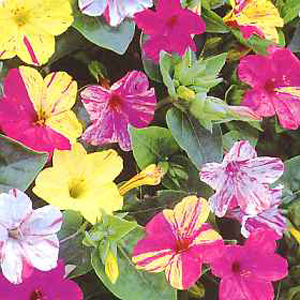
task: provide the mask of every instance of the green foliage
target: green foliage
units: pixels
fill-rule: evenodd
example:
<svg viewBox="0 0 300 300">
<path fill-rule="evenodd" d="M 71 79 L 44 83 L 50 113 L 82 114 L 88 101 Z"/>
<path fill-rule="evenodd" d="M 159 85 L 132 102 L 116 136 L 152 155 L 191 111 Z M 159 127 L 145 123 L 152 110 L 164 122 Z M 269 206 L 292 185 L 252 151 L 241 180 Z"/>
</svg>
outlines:
<svg viewBox="0 0 300 300">
<path fill-rule="evenodd" d="M 288 23 L 294 19 L 299 15 L 300 7 L 300 2 L 297 0 L 275 0 L 274 2 L 276 6 L 279 10 L 281 16 L 284 20 L 285 23 Z"/>
<path fill-rule="evenodd" d="M 245 131 L 242 131 L 232 130 L 223 135 L 223 146 L 226 151 L 229 151 L 235 142 L 239 141 L 240 140 L 248 140 L 250 144 L 254 147 L 256 146 L 258 139 L 258 134 L 256 130 L 255 133 L 257 134 L 253 134 L 249 132 Z"/>
<path fill-rule="evenodd" d="M 211 10 L 209 9 L 203 8 L 202 13 L 202 15 L 201 15 L 206 24 L 206 32 L 217 33 L 225 33 L 229 32 L 229 31 L 228 27 L 224 24 L 223 19 L 217 14 Z"/>
</svg>

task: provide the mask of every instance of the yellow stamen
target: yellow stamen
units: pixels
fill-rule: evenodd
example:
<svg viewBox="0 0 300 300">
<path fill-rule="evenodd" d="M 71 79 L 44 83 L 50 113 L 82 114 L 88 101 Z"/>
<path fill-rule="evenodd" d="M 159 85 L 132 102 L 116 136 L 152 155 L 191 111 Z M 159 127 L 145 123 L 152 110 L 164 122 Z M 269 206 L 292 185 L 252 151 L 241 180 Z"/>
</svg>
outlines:
<svg viewBox="0 0 300 300">
<path fill-rule="evenodd" d="M 276 88 L 273 90 L 276 92 L 286 93 L 298 98 L 300 98 L 300 87 L 295 87 L 290 86 L 286 87 L 282 87 Z"/>
</svg>

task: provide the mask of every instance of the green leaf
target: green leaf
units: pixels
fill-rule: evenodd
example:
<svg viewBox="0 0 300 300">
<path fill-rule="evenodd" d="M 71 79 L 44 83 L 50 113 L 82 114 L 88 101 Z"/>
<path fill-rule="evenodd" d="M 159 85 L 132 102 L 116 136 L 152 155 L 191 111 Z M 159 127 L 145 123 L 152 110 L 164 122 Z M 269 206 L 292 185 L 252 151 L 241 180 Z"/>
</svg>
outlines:
<svg viewBox="0 0 300 300">
<path fill-rule="evenodd" d="M 206 69 L 206 74 L 209 75 L 213 76 L 217 76 L 222 69 L 226 62 L 227 53 L 226 52 L 215 56 L 210 57 L 205 59 Z"/>
<path fill-rule="evenodd" d="M 158 273 L 150 273 L 137 270 L 131 260 L 131 254 L 137 241 L 143 238 L 144 232 L 142 227 L 138 226 L 122 239 L 121 243 L 118 246 L 119 260 L 118 264 L 119 264 L 120 275 L 115 284 L 112 284 L 105 273 L 104 266 L 101 261 L 101 260 L 96 251 L 93 252 L 92 257 L 92 264 L 96 273 L 107 288 L 117 297 L 123 300 L 156 300 L 161 299 L 176 300 L 177 296 L 176 292 L 166 281 L 164 272 Z"/>
<path fill-rule="evenodd" d="M 283 175 L 282 176 L 279 180 L 279 182 L 283 183 L 285 187 L 294 192 L 300 192 L 300 155 L 292 158 L 286 161 L 285 162 L 285 170 Z"/>
<path fill-rule="evenodd" d="M 224 24 L 223 19 L 217 14 L 211 10 L 207 9 L 203 7 L 202 14 L 203 15 L 201 15 L 206 24 L 206 32 L 217 33 L 225 33 L 229 32 L 229 31 L 228 27 Z"/>
<path fill-rule="evenodd" d="M 140 169 L 146 168 L 149 164 L 155 163 L 156 164 L 163 161 L 168 161 L 169 157 L 181 150 L 180 149 L 169 130 L 162 127 L 153 126 L 141 129 L 137 129 L 133 127 L 129 127 L 130 134 L 133 148 L 133 154 L 136 161 Z"/>
<path fill-rule="evenodd" d="M 218 125 L 214 125 L 212 133 L 203 128 L 200 124 L 195 118 L 176 108 L 172 108 L 168 110 L 166 118 L 168 126 L 171 131 L 173 136 L 180 146 L 181 148 L 185 150 L 189 157 L 198 169 L 199 171 L 204 163 L 211 162 L 218 162 L 222 161 L 222 139 L 221 130 Z"/>
<path fill-rule="evenodd" d="M 296 29 L 293 36 L 291 41 L 289 45 L 288 46 L 289 49 L 293 52 L 300 52 L 300 21 L 299 21 L 296 27 Z"/>
<path fill-rule="evenodd" d="M 234 144 L 236 142 L 240 140 L 248 140 L 250 144 L 255 148 L 258 140 L 258 134 L 257 130 L 255 133 L 257 134 L 253 135 L 247 131 L 243 131 L 232 130 L 223 135 L 223 146 L 225 150 L 225 151 L 229 151 Z"/>
<path fill-rule="evenodd" d="M 6 192 L 13 188 L 16 188 L 24 192 L 30 185 L 33 181 L 37 175 L 42 169 L 47 161 L 49 154 L 36 152 L 9 138 L 2 135 L 0 135 L 0 192 Z"/>
<path fill-rule="evenodd" d="M 135 30 L 135 26 L 133 21 L 128 19 L 124 20 L 118 27 L 112 27 L 107 24 L 102 18 L 85 16 L 85 15 L 75 10 L 74 15 L 74 22 L 72 26 L 80 32 L 86 39 L 95 44 L 99 46 L 113 51 L 119 54 L 124 54 L 126 51 L 133 38 Z"/>
<path fill-rule="evenodd" d="M 291 21 L 295 18 L 298 17 L 300 9 L 300 4 L 299 0 L 285 0 L 281 10 L 281 15 L 283 18 L 285 23 L 287 23 Z"/>
</svg>

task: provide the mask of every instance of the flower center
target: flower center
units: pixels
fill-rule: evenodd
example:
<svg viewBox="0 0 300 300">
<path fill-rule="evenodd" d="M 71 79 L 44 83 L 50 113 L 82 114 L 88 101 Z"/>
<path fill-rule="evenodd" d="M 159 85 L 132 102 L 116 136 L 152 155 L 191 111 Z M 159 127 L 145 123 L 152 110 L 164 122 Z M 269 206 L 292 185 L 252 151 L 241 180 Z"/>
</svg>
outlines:
<svg viewBox="0 0 300 300">
<path fill-rule="evenodd" d="M 43 293 L 38 289 L 34 290 L 30 295 L 30 296 L 29 300 L 41 300 L 46 299 L 43 295 Z"/>
<path fill-rule="evenodd" d="M 232 265 L 232 271 L 235 273 L 240 273 L 241 269 L 240 263 L 237 261 L 235 261 Z"/>
<path fill-rule="evenodd" d="M 178 16 L 176 15 L 174 15 L 170 17 L 167 22 L 167 26 L 173 27 L 177 24 L 178 20 Z"/>
<path fill-rule="evenodd" d="M 275 86 L 275 80 L 274 78 L 269 80 L 266 82 L 266 83 L 264 87 L 265 87 L 266 91 L 271 93 L 274 92 Z"/>
<path fill-rule="evenodd" d="M 236 162 L 230 162 L 226 167 L 226 172 L 227 172 L 229 176 L 233 177 L 238 173 L 240 169 L 238 163 Z"/>
<path fill-rule="evenodd" d="M 24 7 L 18 7 L 11 12 L 14 20 L 19 27 L 23 27 L 25 25 L 29 22 L 29 15 L 27 11 L 26 11 Z"/>
<path fill-rule="evenodd" d="M 116 110 L 120 110 L 121 106 L 122 106 L 122 102 L 123 100 L 120 95 L 116 94 L 112 94 L 109 100 L 109 105 L 112 109 Z"/>
<path fill-rule="evenodd" d="M 13 239 L 18 239 L 19 237 L 19 232 L 18 228 L 15 228 L 8 231 L 8 236 Z"/>
<path fill-rule="evenodd" d="M 85 180 L 83 179 L 73 179 L 69 184 L 69 193 L 72 198 L 76 199 L 80 198 L 85 191 Z"/>
<path fill-rule="evenodd" d="M 176 241 L 176 250 L 174 251 L 179 252 L 183 252 L 188 250 L 190 246 L 190 240 L 187 238 L 182 238 L 184 239 L 180 239 Z"/>
</svg>

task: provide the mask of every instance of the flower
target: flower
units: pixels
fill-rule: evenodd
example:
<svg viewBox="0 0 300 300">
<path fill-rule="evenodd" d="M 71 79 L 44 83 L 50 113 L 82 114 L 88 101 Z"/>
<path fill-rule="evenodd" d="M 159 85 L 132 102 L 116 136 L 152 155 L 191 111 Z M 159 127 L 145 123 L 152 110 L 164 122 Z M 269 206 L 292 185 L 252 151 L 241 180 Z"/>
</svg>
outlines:
<svg viewBox="0 0 300 300">
<path fill-rule="evenodd" d="M 201 17 L 196 13 L 193 12 L 188 9 L 184 9 L 181 7 L 180 0 L 159 0 L 155 11 L 147 10 L 137 13 L 134 18 L 138 27 L 146 34 L 150 36 L 143 46 L 143 50 L 147 56 L 157 62 L 159 61 L 159 56 L 161 49 L 169 53 L 175 52 L 182 56 L 189 47 L 194 51 L 196 51 L 196 46 L 191 36 L 193 34 L 202 34 L 205 30 L 205 24 Z"/>
<path fill-rule="evenodd" d="M 77 143 L 72 146 L 72 151 L 65 151 L 55 150 L 53 157 L 53 167 L 46 168 L 37 176 L 33 190 L 34 193 L 49 203 L 63 210 L 68 209 L 79 211 L 85 219 L 94 224 L 97 220 L 101 219 L 101 209 L 110 214 L 114 211 L 121 209 L 123 204 L 123 199 L 119 193 L 117 186 L 113 181 L 120 173 L 123 166 L 121 157 L 114 150 L 110 150 L 88 154 L 81 144 Z"/>
<path fill-rule="evenodd" d="M 283 174 L 284 168 L 284 164 L 279 158 L 265 157 L 258 157 L 255 150 L 248 141 L 240 141 L 235 143 L 229 152 L 225 156 L 222 163 L 208 163 L 203 166 L 200 175 L 200 179 L 216 190 L 215 194 L 209 198 L 211 209 L 218 217 L 223 217 L 228 208 L 234 208 L 238 205 L 244 213 L 251 215 L 255 215 L 267 209 L 271 206 L 271 192 L 269 188 L 269 184 L 273 183 Z"/>
<path fill-rule="evenodd" d="M 47 272 L 43 272 L 36 270 L 33 271 L 32 275 L 28 278 L 21 284 L 17 285 L 13 285 L 9 282 L 2 276 L 0 276 L 0 299 L 11 299 L 9 300 L 18 299 L 28 299 L 32 300 L 47 299 L 52 300 L 50 299 L 82 300 L 83 296 L 82 292 L 79 287 L 76 283 L 64 277 L 65 272 L 64 264 L 59 260 L 57 267 Z"/>
<path fill-rule="evenodd" d="M 43 271 L 48 271 L 56 267 L 58 258 L 59 246 L 59 242 L 56 234 L 60 229 L 62 222 L 62 215 L 60 211 L 49 205 L 43 207 L 35 210 L 32 209 L 32 203 L 29 197 L 24 193 L 16 189 L 12 189 L 7 193 L 0 194 L 0 261 L 2 273 L 6 279 L 15 284 L 21 283 L 23 279 L 29 276 L 33 268 Z"/>
<path fill-rule="evenodd" d="M 149 83 L 146 76 L 143 72 L 133 71 L 128 73 L 122 78 L 116 82 L 108 89 L 101 86 L 90 86 L 84 89 L 80 94 L 83 104 L 87 111 L 93 124 L 87 128 L 82 137 L 85 141 L 93 145 L 102 145 L 108 143 L 118 142 L 121 148 L 125 151 L 131 150 L 131 144 L 128 129 L 129 124 L 139 128 L 146 127 L 153 119 L 156 102 L 155 92 L 153 88 L 149 89 Z"/>
<path fill-rule="evenodd" d="M 238 207 L 231 210 L 227 212 L 226 217 L 236 218 L 242 225 L 241 232 L 243 236 L 248 237 L 252 231 L 260 227 L 273 229 L 278 235 L 278 237 L 281 237 L 286 229 L 286 223 L 287 223 L 286 219 L 280 212 L 279 207 L 282 194 L 282 186 L 270 189 L 271 197 L 271 203 L 270 207 L 255 216 L 250 215 L 246 214 Z"/>
<path fill-rule="evenodd" d="M 211 269 L 213 274 L 221 278 L 219 289 L 219 299 L 222 300 L 228 299 L 233 300 L 251 300 L 255 299 L 260 300 L 270 300 L 274 299 L 274 294 L 273 287 L 271 282 L 279 280 L 288 275 L 288 265 L 286 260 L 274 252 L 276 248 L 276 241 L 277 235 L 273 230 L 260 228 L 251 233 L 244 246 L 236 245 L 231 245 L 225 246 L 224 254 L 211 262 Z"/>
<path fill-rule="evenodd" d="M 79 0 L 78 3 L 80 10 L 85 14 L 91 16 L 100 16 L 103 14 L 110 26 L 116 26 L 120 24 L 126 17 L 132 18 L 134 14 L 152 6 L 153 4 L 153 0 Z"/>
<path fill-rule="evenodd" d="M 20 59 L 29 64 L 40 65 L 45 64 L 55 51 L 55 36 L 62 34 L 73 23 L 72 10 L 69 1 L 61 0 L 10 0 L 3 2 L 0 6 L 0 20 L 1 28 L 6 28 L 1 32 L 0 43 L 0 59 L 10 59 L 17 55 Z"/>
<path fill-rule="evenodd" d="M 121 195 L 125 195 L 129 190 L 136 188 L 143 185 L 159 185 L 164 174 L 162 169 L 154 164 L 151 164 L 148 166 L 139 173 L 133 177 L 128 181 L 120 187 L 119 191 Z"/>
<path fill-rule="evenodd" d="M 118 260 L 117 256 L 114 254 L 112 250 L 109 250 L 105 259 L 105 273 L 109 279 L 114 285 L 115 283 L 119 277 L 119 273 Z"/>
<path fill-rule="evenodd" d="M 270 0 L 231 0 L 232 9 L 223 19 L 225 23 L 229 26 L 234 28 L 239 27 L 245 39 L 249 39 L 251 35 L 256 34 L 262 37 L 270 40 L 276 43 L 280 42 L 279 41 L 279 36 L 276 27 L 283 27 L 284 22 L 279 13 L 277 9 Z"/>
<path fill-rule="evenodd" d="M 267 56 L 257 55 L 250 55 L 241 59 L 238 69 L 238 75 L 240 79 L 250 85 L 252 89 L 246 92 L 243 99 L 243 105 L 249 106 L 258 114 L 263 117 L 269 117 L 277 114 L 280 123 L 283 128 L 290 129 L 297 129 L 300 124 L 300 60 L 287 48 L 283 48 L 271 47 Z"/>
<path fill-rule="evenodd" d="M 146 237 L 138 242 L 134 248 L 132 260 L 136 265 L 137 269 L 142 269 L 151 272 L 160 272 L 165 271 L 166 277 L 168 281 L 174 288 L 181 289 L 186 289 L 192 286 L 201 275 L 202 262 L 207 262 L 218 255 L 219 249 L 223 244 L 221 236 L 206 223 L 209 213 L 209 209 L 207 201 L 203 198 L 198 198 L 195 196 L 189 196 L 182 199 L 180 203 L 175 206 L 174 210 L 167 209 L 162 212 L 157 214 L 146 226 Z"/>
<path fill-rule="evenodd" d="M 18 69 L 11 69 L 6 78 L 4 84 L 4 95 L 0 102 L 0 129 L 7 135 L 21 142 L 27 146 L 37 151 L 49 152 L 50 156 L 54 149 L 70 149 L 72 143 L 81 135 L 82 127 L 75 115 L 71 110 L 76 100 L 77 84 L 66 72 L 57 72 L 47 75 L 44 80 L 38 72 L 32 68 L 23 66 Z"/>
</svg>

